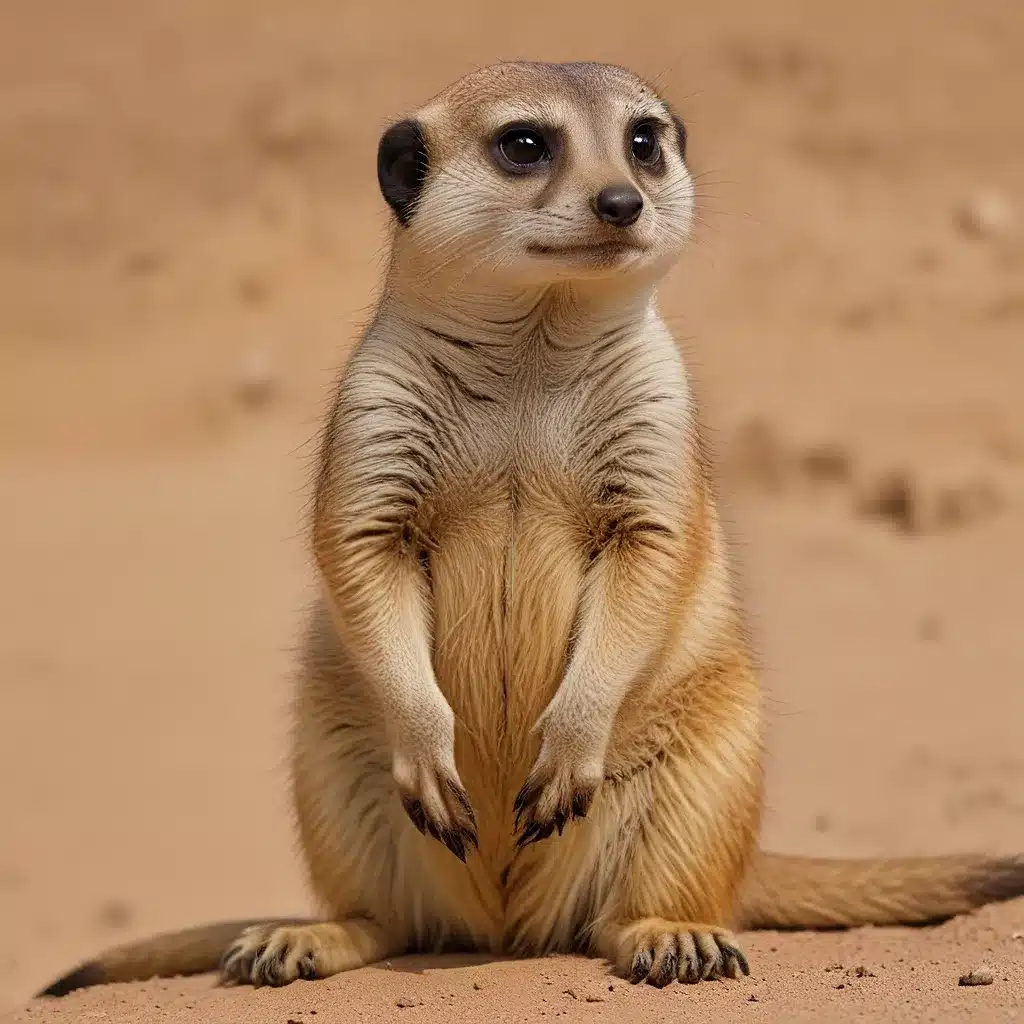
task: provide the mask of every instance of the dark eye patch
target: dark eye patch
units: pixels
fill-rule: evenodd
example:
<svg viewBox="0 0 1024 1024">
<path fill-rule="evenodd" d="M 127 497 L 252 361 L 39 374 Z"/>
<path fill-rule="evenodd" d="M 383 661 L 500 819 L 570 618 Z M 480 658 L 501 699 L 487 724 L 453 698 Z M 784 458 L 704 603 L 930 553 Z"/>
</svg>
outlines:
<svg viewBox="0 0 1024 1024">
<path fill-rule="evenodd" d="M 684 121 L 677 115 L 673 113 L 672 118 L 676 132 L 677 142 L 681 158 L 685 161 L 687 153 L 688 133 Z"/>
</svg>

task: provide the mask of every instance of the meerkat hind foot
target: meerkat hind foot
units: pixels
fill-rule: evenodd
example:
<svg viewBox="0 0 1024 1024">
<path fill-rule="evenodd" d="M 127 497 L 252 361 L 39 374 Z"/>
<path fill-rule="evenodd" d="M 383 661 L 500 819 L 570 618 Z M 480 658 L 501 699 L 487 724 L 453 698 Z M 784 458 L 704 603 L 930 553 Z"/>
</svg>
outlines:
<svg viewBox="0 0 1024 1024">
<path fill-rule="evenodd" d="M 615 955 L 613 961 L 618 972 L 635 984 L 645 981 L 657 987 L 663 987 L 675 980 L 686 983 L 725 978 L 737 978 L 750 973 L 747 957 L 735 936 L 727 929 L 705 924 L 673 922 L 658 918 L 649 918 L 622 926 L 614 944 Z"/>
<path fill-rule="evenodd" d="M 382 930 L 368 919 L 355 918 L 337 922 L 325 922 L 293 926 L 257 925 L 246 929 L 223 955 L 220 966 L 220 982 L 224 985 L 243 984 L 281 986 L 300 978 L 308 980 L 324 978 L 380 960 L 388 954 Z"/>
</svg>

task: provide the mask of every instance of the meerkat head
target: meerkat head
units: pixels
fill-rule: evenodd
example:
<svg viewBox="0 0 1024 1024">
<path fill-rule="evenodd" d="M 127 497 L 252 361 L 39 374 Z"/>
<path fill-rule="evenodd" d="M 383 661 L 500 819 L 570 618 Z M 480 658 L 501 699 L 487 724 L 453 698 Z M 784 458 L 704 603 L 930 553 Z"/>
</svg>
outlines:
<svg viewBox="0 0 1024 1024">
<path fill-rule="evenodd" d="M 683 123 L 651 86 L 623 68 L 595 63 L 554 64 L 518 62 L 493 65 L 461 78 L 413 116 L 389 127 L 378 144 L 378 174 L 381 190 L 396 219 L 396 248 L 413 258 L 420 272 L 450 270 L 460 275 L 488 274 L 514 285 L 540 284 L 618 274 L 662 272 L 675 260 L 687 239 L 693 215 L 694 186 L 686 165 L 686 133 Z"/>
</svg>

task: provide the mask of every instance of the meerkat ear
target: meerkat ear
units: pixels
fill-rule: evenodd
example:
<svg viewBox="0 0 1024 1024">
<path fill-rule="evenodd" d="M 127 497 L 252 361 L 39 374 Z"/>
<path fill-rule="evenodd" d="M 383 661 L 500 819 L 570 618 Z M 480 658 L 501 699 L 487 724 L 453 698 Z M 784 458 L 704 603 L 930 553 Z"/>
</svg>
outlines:
<svg viewBox="0 0 1024 1024">
<path fill-rule="evenodd" d="M 394 212 L 400 224 L 404 226 L 408 224 L 429 168 L 429 160 L 425 137 L 421 123 L 408 118 L 393 125 L 381 136 L 378 148 L 378 180 L 383 197 Z"/>
<path fill-rule="evenodd" d="M 682 119 L 677 114 L 673 113 L 672 117 L 676 130 L 677 142 L 681 158 L 685 163 L 687 152 L 687 147 L 688 135 L 686 127 Z"/>
</svg>

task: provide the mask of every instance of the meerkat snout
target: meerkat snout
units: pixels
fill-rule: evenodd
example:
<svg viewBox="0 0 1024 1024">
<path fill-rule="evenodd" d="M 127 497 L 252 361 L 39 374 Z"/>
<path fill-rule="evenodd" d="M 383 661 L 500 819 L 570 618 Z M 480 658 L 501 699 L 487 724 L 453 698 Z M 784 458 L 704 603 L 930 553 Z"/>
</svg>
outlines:
<svg viewBox="0 0 1024 1024">
<path fill-rule="evenodd" d="M 634 224 L 639 218 L 643 209 L 643 198 L 634 186 L 626 184 L 608 186 L 602 189 L 593 197 L 592 208 L 599 219 L 612 226 L 624 228 Z"/>
</svg>

